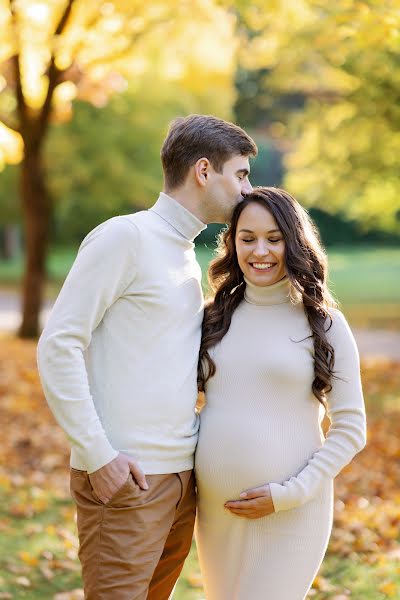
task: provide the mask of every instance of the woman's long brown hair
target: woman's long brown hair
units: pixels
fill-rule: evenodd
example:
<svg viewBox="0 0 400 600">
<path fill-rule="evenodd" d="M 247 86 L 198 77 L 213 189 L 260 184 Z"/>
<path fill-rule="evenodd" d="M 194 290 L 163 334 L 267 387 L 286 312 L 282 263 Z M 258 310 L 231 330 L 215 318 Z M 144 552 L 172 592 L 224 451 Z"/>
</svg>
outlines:
<svg viewBox="0 0 400 600">
<path fill-rule="evenodd" d="M 233 313 L 244 298 L 245 285 L 243 275 L 238 263 L 235 245 L 236 230 L 239 218 L 245 207 L 252 203 L 260 204 L 273 215 L 282 234 L 285 244 L 285 262 L 287 275 L 298 297 L 302 302 L 310 326 L 314 347 L 314 378 L 311 391 L 324 407 L 326 394 L 331 390 L 334 364 L 334 349 L 327 339 L 326 334 L 332 323 L 328 308 L 336 305 L 327 288 L 327 258 L 321 244 L 318 232 L 308 214 L 289 193 L 281 189 L 270 187 L 258 187 L 238 204 L 233 213 L 231 223 L 220 235 L 218 240 L 217 257 L 211 262 L 208 272 L 208 280 L 214 297 L 206 302 L 202 331 L 198 377 L 199 389 L 204 390 L 206 381 L 216 373 L 216 366 L 208 351 L 223 338 L 229 329 Z"/>
</svg>

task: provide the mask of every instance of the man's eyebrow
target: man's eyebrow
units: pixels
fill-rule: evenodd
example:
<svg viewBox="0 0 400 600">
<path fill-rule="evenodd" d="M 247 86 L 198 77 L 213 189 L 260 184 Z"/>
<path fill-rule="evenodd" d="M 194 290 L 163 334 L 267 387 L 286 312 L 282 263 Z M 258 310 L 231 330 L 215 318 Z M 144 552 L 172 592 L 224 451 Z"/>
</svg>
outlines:
<svg viewBox="0 0 400 600">
<path fill-rule="evenodd" d="M 253 230 L 247 229 L 240 229 L 238 233 L 244 232 L 249 233 L 254 233 Z M 280 229 L 272 229 L 267 231 L 268 234 L 276 232 L 279 232 L 280 234 Z"/>
<path fill-rule="evenodd" d="M 238 170 L 237 169 L 236 174 L 240 174 L 238 173 L 245 175 L 243 176 L 248 176 L 250 172 L 247 168 L 243 168 Z"/>
</svg>

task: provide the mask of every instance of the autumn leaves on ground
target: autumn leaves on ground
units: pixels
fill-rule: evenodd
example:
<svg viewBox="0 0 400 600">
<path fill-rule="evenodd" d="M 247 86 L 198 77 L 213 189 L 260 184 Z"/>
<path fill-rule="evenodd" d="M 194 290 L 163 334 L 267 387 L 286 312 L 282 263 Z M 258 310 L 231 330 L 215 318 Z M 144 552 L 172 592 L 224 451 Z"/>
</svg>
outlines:
<svg viewBox="0 0 400 600">
<path fill-rule="evenodd" d="M 0 339 L 0 414 L 2 445 L 0 478 L 0 599 L 67 600 L 83 598 L 77 552 L 77 541 L 73 507 L 69 497 L 68 458 L 68 444 L 62 432 L 55 424 L 42 395 L 35 364 L 35 344 L 3 335 Z M 363 380 L 367 404 L 369 427 L 369 442 L 367 447 L 336 480 L 335 524 L 327 556 L 310 593 L 310 598 L 343 600 L 350 598 L 357 600 L 375 600 L 400 597 L 400 363 L 363 363 Z M 192 600 L 204 598 L 194 547 L 175 593 L 176 600 Z"/>
</svg>

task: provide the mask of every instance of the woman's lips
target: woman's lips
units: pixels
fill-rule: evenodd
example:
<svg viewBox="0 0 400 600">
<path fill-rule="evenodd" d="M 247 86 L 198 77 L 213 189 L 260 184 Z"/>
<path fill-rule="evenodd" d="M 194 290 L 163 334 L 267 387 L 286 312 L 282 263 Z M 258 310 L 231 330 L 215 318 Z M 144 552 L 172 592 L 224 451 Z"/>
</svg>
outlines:
<svg viewBox="0 0 400 600">
<path fill-rule="evenodd" d="M 252 268 L 257 271 L 262 272 L 260 271 L 266 272 L 270 271 L 274 267 L 276 266 L 276 263 L 270 263 L 264 262 L 266 263 L 260 262 L 255 262 L 253 263 L 249 263 Z"/>
</svg>

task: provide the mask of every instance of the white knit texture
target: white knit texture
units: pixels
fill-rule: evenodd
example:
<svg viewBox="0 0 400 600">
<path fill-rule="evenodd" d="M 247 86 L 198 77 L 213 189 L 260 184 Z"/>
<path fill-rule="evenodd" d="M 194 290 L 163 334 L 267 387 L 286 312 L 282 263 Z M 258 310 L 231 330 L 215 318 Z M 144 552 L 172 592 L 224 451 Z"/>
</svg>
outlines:
<svg viewBox="0 0 400 600">
<path fill-rule="evenodd" d="M 200 340 L 203 303 L 200 268 L 195 257 L 193 239 L 205 227 L 197 218 L 163 193 L 152 209 L 127 216 L 116 217 L 99 226 L 86 237 L 55 304 L 38 346 L 38 362 L 42 383 L 48 403 L 60 425 L 68 435 L 72 445 L 71 466 L 92 472 L 109 462 L 121 451 L 138 460 L 145 473 L 171 473 L 192 468 L 198 428 L 198 418 L 194 411 L 197 395 L 197 363 Z"/>
<path fill-rule="evenodd" d="M 246 297 L 234 314 L 228 334 L 211 351 L 218 371 L 206 386 L 206 405 L 201 414 L 200 433 L 196 456 L 196 471 L 199 504 L 196 535 L 207 600 L 247 600 L 251 598 L 275 600 L 302 600 L 306 595 L 325 553 L 332 525 L 333 478 L 365 444 L 365 413 L 360 381 L 358 354 L 353 337 L 341 312 L 333 310 L 333 324 L 327 335 L 335 350 L 335 378 L 328 399 L 331 427 L 325 441 L 320 426 L 323 415 L 319 403 L 310 390 L 313 378 L 313 345 L 308 322 L 301 304 L 293 305 L 288 299 L 289 283 L 285 280 L 265 289 L 247 285 Z M 222 505 L 228 500 L 239 499 L 240 492 L 268 483 L 271 488 L 276 513 L 256 520 L 246 520 L 227 512 Z"/>
</svg>

